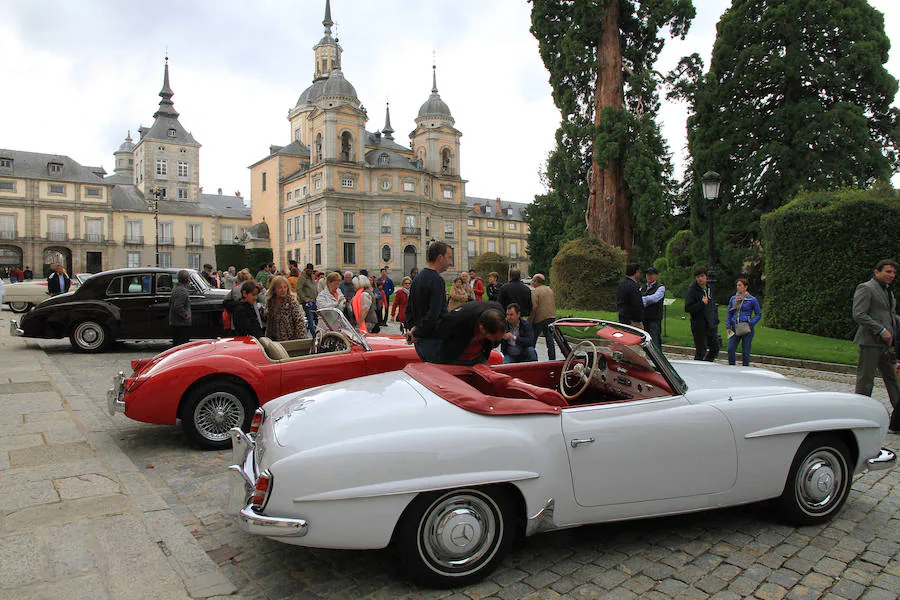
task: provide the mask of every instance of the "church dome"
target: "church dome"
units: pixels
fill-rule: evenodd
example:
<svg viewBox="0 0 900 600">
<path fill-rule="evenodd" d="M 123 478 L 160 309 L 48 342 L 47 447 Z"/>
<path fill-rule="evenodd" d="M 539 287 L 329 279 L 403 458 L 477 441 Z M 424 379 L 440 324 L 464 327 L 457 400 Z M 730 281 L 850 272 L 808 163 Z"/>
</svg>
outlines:
<svg viewBox="0 0 900 600">
<path fill-rule="evenodd" d="M 117 153 L 123 153 L 121 152 L 131 153 L 135 150 L 135 146 L 130 135 L 130 130 L 127 136 L 116 152 Z"/>
<path fill-rule="evenodd" d="M 448 117 L 452 116 L 448 105 L 441 99 L 440 95 L 436 93 L 432 93 L 428 100 L 421 106 L 418 112 L 418 117 L 439 116 L 444 116 Z"/>
<path fill-rule="evenodd" d="M 331 72 L 327 80 L 325 80 L 321 95 L 324 96 L 343 96 L 351 98 L 358 101 L 357 93 L 353 85 L 344 78 L 342 71 L 338 69 Z"/>
<path fill-rule="evenodd" d="M 317 80 L 310 86 L 303 91 L 297 101 L 296 108 L 301 108 L 307 104 L 313 102 L 321 96 L 325 82 L 324 80 Z"/>
</svg>

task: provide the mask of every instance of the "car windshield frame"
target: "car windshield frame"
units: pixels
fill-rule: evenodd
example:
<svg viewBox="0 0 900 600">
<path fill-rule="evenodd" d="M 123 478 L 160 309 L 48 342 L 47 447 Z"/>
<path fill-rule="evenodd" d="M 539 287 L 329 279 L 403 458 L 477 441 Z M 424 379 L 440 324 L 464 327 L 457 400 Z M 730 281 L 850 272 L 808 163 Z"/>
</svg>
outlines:
<svg viewBox="0 0 900 600">
<path fill-rule="evenodd" d="M 649 334 L 642 330 L 616 322 L 585 318 L 562 318 L 551 324 L 554 338 L 567 355 L 571 352 L 572 347 L 582 341 L 590 340 L 600 353 L 604 354 L 617 362 L 629 364 L 639 369 L 655 371 L 661 374 L 668 382 L 675 394 L 684 394 L 688 388 L 687 384 L 661 351 L 656 348 Z"/>
<path fill-rule="evenodd" d="M 369 352 L 371 348 L 363 336 L 359 331 L 352 327 L 343 312 L 333 308 L 317 309 L 316 314 L 319 320 L 319 324 L 326 331 L 333 331 L 342 333 L 352 342 L 362 347 Z"/>
</svg>

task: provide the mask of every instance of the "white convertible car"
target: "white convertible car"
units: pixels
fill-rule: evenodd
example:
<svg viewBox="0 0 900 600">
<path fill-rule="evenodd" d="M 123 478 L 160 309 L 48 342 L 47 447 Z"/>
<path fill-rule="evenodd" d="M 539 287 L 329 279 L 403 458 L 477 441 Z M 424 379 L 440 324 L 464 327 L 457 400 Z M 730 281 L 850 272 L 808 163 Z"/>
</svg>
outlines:
<svg viewBox="0 0 900 600">
<path fill-rule="evenodd" d="M 47 279 L 34 279 L 20 282 L 6 284 L 3 302 L 8 305 L 11 311 L 15 313 L 25 313 L 43 301 L 49 298 Z M 80 273 L 72 277 L 70 291 L 74 291 L 92 275 L 88 273 Z"/>
<path fill-rule="evenodd" d="M 845 503 L 854 474 L 895 466 L 895 452 L 880 447 L 889 422 L 885 407 L 867 396 L 811 390 L 771 371 L 691 361 L 668 362 L 652 345 L 646 332 L 618 324 L 588 319 L 557 320 L 554 335 L 568 358 L 563 361 L 468 367 L 414 364 L 402 370 L 310 389 L 272 400 L 256 413 L 250 435 L 232 429 L 234 459 L 230 509 L 244 531 L 292 544 L 321 548 L 372 549 L 393 546 L 408 576 L 427 586 L 444 587 L 472 584 L 494 569 L 517 536 L 593 523 L 677 514 L 769 500 L 790 523 L 811 524 L 829 520 Z"/>
</svg>

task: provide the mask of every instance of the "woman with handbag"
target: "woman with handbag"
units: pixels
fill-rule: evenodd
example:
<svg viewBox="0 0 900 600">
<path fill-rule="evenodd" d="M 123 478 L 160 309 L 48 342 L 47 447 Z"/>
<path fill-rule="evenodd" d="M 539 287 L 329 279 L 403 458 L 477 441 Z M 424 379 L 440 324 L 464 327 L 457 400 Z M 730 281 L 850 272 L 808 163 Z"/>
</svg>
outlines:
<svg viewBox="0 0 900 600">
<path fill-rule="evenodd" d="M 748 293 L 749 282 L 744 278 L 739 278 L 736 283 L 736 294 L 730 299 L 727 311 L 726 324 L 728 339 L 727 351 L 729 365 L 736 365 L 736 352 L 738 344 L 741 343 L 742 361 L 742 366 L 749 366 L 751 347 L 756 325 L 762 317 L 761 307 L 757 299 Z"/>
</svg>

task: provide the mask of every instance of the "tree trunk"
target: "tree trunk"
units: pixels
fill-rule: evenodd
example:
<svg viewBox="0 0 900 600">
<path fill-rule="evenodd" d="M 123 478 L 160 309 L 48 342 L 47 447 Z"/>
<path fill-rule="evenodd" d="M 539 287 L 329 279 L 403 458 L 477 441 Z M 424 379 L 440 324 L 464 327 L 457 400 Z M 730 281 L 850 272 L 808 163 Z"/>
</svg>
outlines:
<svg viewBox="0 0 900 600">
<path fill-rule="evenodd" d="M 623 248 L 630 257 L 633 238 L 629 203 L 625 193 L 622 166 L 618 160 L 613 160 L 604 165 L 597 163 L 598 151 L 595 138 L 592 142 L 593 157 L 586 222 L 588 235 L 596 239 Z M 620 12 L 618 0 L 609 0 L 602 18 L 602 30 L 597 59 L 598 64 L 595 97 L 594 124 L 599 126 L 603 109 L 609 107 L 624 111 L 623 64 L 619 24 Z"/>
</svg>

